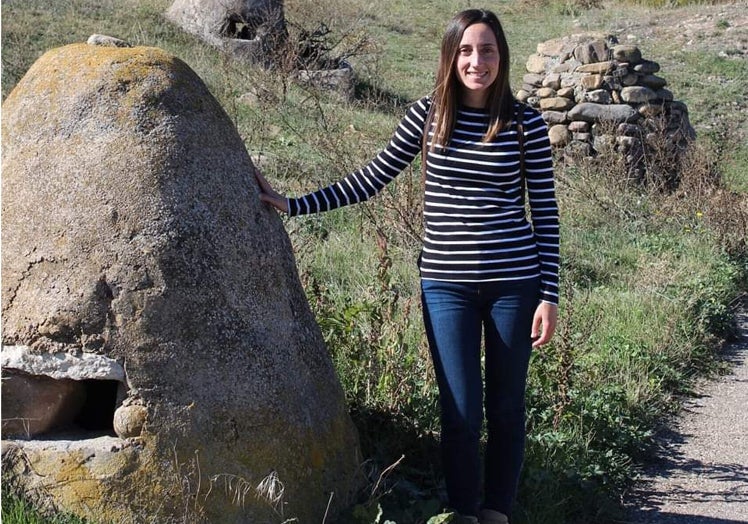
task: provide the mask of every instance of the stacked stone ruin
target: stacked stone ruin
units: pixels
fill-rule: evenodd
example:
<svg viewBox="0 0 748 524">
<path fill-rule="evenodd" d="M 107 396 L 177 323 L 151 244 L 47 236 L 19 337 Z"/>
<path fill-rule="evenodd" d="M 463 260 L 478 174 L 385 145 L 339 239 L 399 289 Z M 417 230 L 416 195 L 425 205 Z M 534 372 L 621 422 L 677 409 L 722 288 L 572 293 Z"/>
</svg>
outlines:
<svg viewBox="0 0 748 524">
<path fill-rule="evenodd" d="M 658 75 L 660 64 L 644 58 L 638 46 L 629 44 L 619 44 L 615 36 L 600 34 L 579 34 L 551 40 L 538 44 L 536 53 L 528 57 L 522 88 L 516 93 L 519 100 L 539 110 L 548 124 L 551 143 L 555 148 L 563 149 L 565 158 L 576 158 L 614 151 L 624 155 L 628 166 L 638 174 L 642 174 L 648 144 L 664 144 L 675 154 L 681 153 L 696 135 L 688 120 L 688 110 L 685 104 L 674 99 L 665 79 Z"/>
</svg>

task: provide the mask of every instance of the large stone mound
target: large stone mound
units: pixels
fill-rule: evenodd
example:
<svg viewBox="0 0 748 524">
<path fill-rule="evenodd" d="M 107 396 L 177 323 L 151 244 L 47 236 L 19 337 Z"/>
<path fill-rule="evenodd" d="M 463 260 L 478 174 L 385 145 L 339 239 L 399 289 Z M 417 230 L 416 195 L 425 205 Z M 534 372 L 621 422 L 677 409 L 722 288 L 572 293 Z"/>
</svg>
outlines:
<svg viewBox="0 0 748 524">
<path fill-rule="evenodd" d="M 296 517 L 302 522 L 321 522 L 333 492 L 331 512 L 336 512 L 354 489 L 359 457 L 357 435 L 346 410 L 341 389 L 299 281 L 290 245 L 279 217 L 259 202 L 251 160 L 231 121 L 194 72 L 181 61 L 156 48 L 104 47 L 76 44 L 49 51 L 36 62 L 4 102 L 2 125 L 2 271 L 3 373 L 14 378 L 3 382 L 3 398 L 15 398 L 11 414 L 3 407 L 3 480 L 27 495 L 100 522 L 274 522 Z M 55 395 L 64 390 L 64 407 L 46 409 L 43 424 L 17 424 L 26 417 L 36 418 L 33 403 Z"/>
</svg>

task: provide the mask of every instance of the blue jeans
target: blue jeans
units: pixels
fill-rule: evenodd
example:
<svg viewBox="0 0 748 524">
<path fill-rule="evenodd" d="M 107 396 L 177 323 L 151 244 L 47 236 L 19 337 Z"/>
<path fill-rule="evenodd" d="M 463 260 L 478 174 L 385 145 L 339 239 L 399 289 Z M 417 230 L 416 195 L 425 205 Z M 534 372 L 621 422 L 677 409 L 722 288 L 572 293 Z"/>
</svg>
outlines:
<svg viewBox="0 0 748 524">
<path fill-rule="evenodd" d="M 449 503 L 453 510 L 465 515 L 477 515 L 481 507 L 509 515 L 516 494 L 525 448 L 525 388 L 531 348 L 531 327 L 533 314 L 540 300 L 539 279 L 501 282 L 469 283 L 422 280 L 422 300 L 425 326 L 440 394 L 441 418 L 441 443 L 443 466 Z M 481 336 L 485 335 L 485 412 L 487 424 L 483 500 L 481 505 L 480 437 L 483 421 L 483 384 L 481 366 Z"/>
</svg>

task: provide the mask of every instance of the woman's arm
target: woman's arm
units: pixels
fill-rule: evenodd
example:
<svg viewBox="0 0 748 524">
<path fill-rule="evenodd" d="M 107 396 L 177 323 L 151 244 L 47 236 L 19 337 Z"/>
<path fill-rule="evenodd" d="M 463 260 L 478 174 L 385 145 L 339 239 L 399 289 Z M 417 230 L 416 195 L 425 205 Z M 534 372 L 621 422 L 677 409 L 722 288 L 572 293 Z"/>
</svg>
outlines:
<svg viewBox="0 0 748 524">
<path fill-rule="evenodd" d="M 527 109 L 525 115 L 525 171 L 530 207 L 532 225 L 539 254 L 541 269 L 541 284 L 542 300 L 551 304 L 557 304 L 559 296 L 558 286 L 559 280 L 559 213 L 555 193 L 552 152 L 546 125 L 537 111 Z"/>
<path fill-rule="evenodd" d="M 532 223 L 541 265 L 541 300 L 534 313 L 531 331 L 532 347 L 539 347 L 549 342 L 555 333 L 558 319 L 559 247 L 559 215 L 555 192 L 552 152 L 545 123 L 537 112 L 530 110 L 525 115 L 525 168 Z"/>
<path fill-rule="evenodd" d="M 531 331 L 532 346 L 537 347 L 541 346 L 549 342 L 554 334 L 556 329 L 558 312 L 558 305 L 543 301 L 541 302 L 536 309 L 533 319 Z"/>
<path fill-rule="evenodd" d="M 297 198 L 286 198 L 273 190 L 261 174 L 258 178 L 261 191 L 260 199 L 293 216 L 322 212 L 365 201 L 374 196 L 406 168 L 420 152 L 424 124 L 429 105 L 429 98 L 424 98 L 411 106 L 398 126 L 386 147 L 370 162 L 364 167 L 351 173 L 341 180 L 318 190 Z"/>
</svg>

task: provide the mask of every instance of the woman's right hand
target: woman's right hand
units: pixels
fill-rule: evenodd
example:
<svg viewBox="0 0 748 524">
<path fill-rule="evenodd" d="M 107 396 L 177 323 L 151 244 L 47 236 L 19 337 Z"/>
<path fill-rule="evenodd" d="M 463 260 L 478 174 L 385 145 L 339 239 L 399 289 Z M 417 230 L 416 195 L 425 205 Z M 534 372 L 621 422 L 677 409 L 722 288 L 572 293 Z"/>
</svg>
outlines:
<svg viewBox="0 0 748 524">
<path fill-rule="evenodd" d="M 269 183 L 256 167 L 254 173 L 260 189 L 260 198 L 261 200 L 270 204 L 277 209 L 285 213 L 289 213 L 288 206 L 288 202 L 285 196 L 278 193 L 271 187 Z"/>
</svg>

